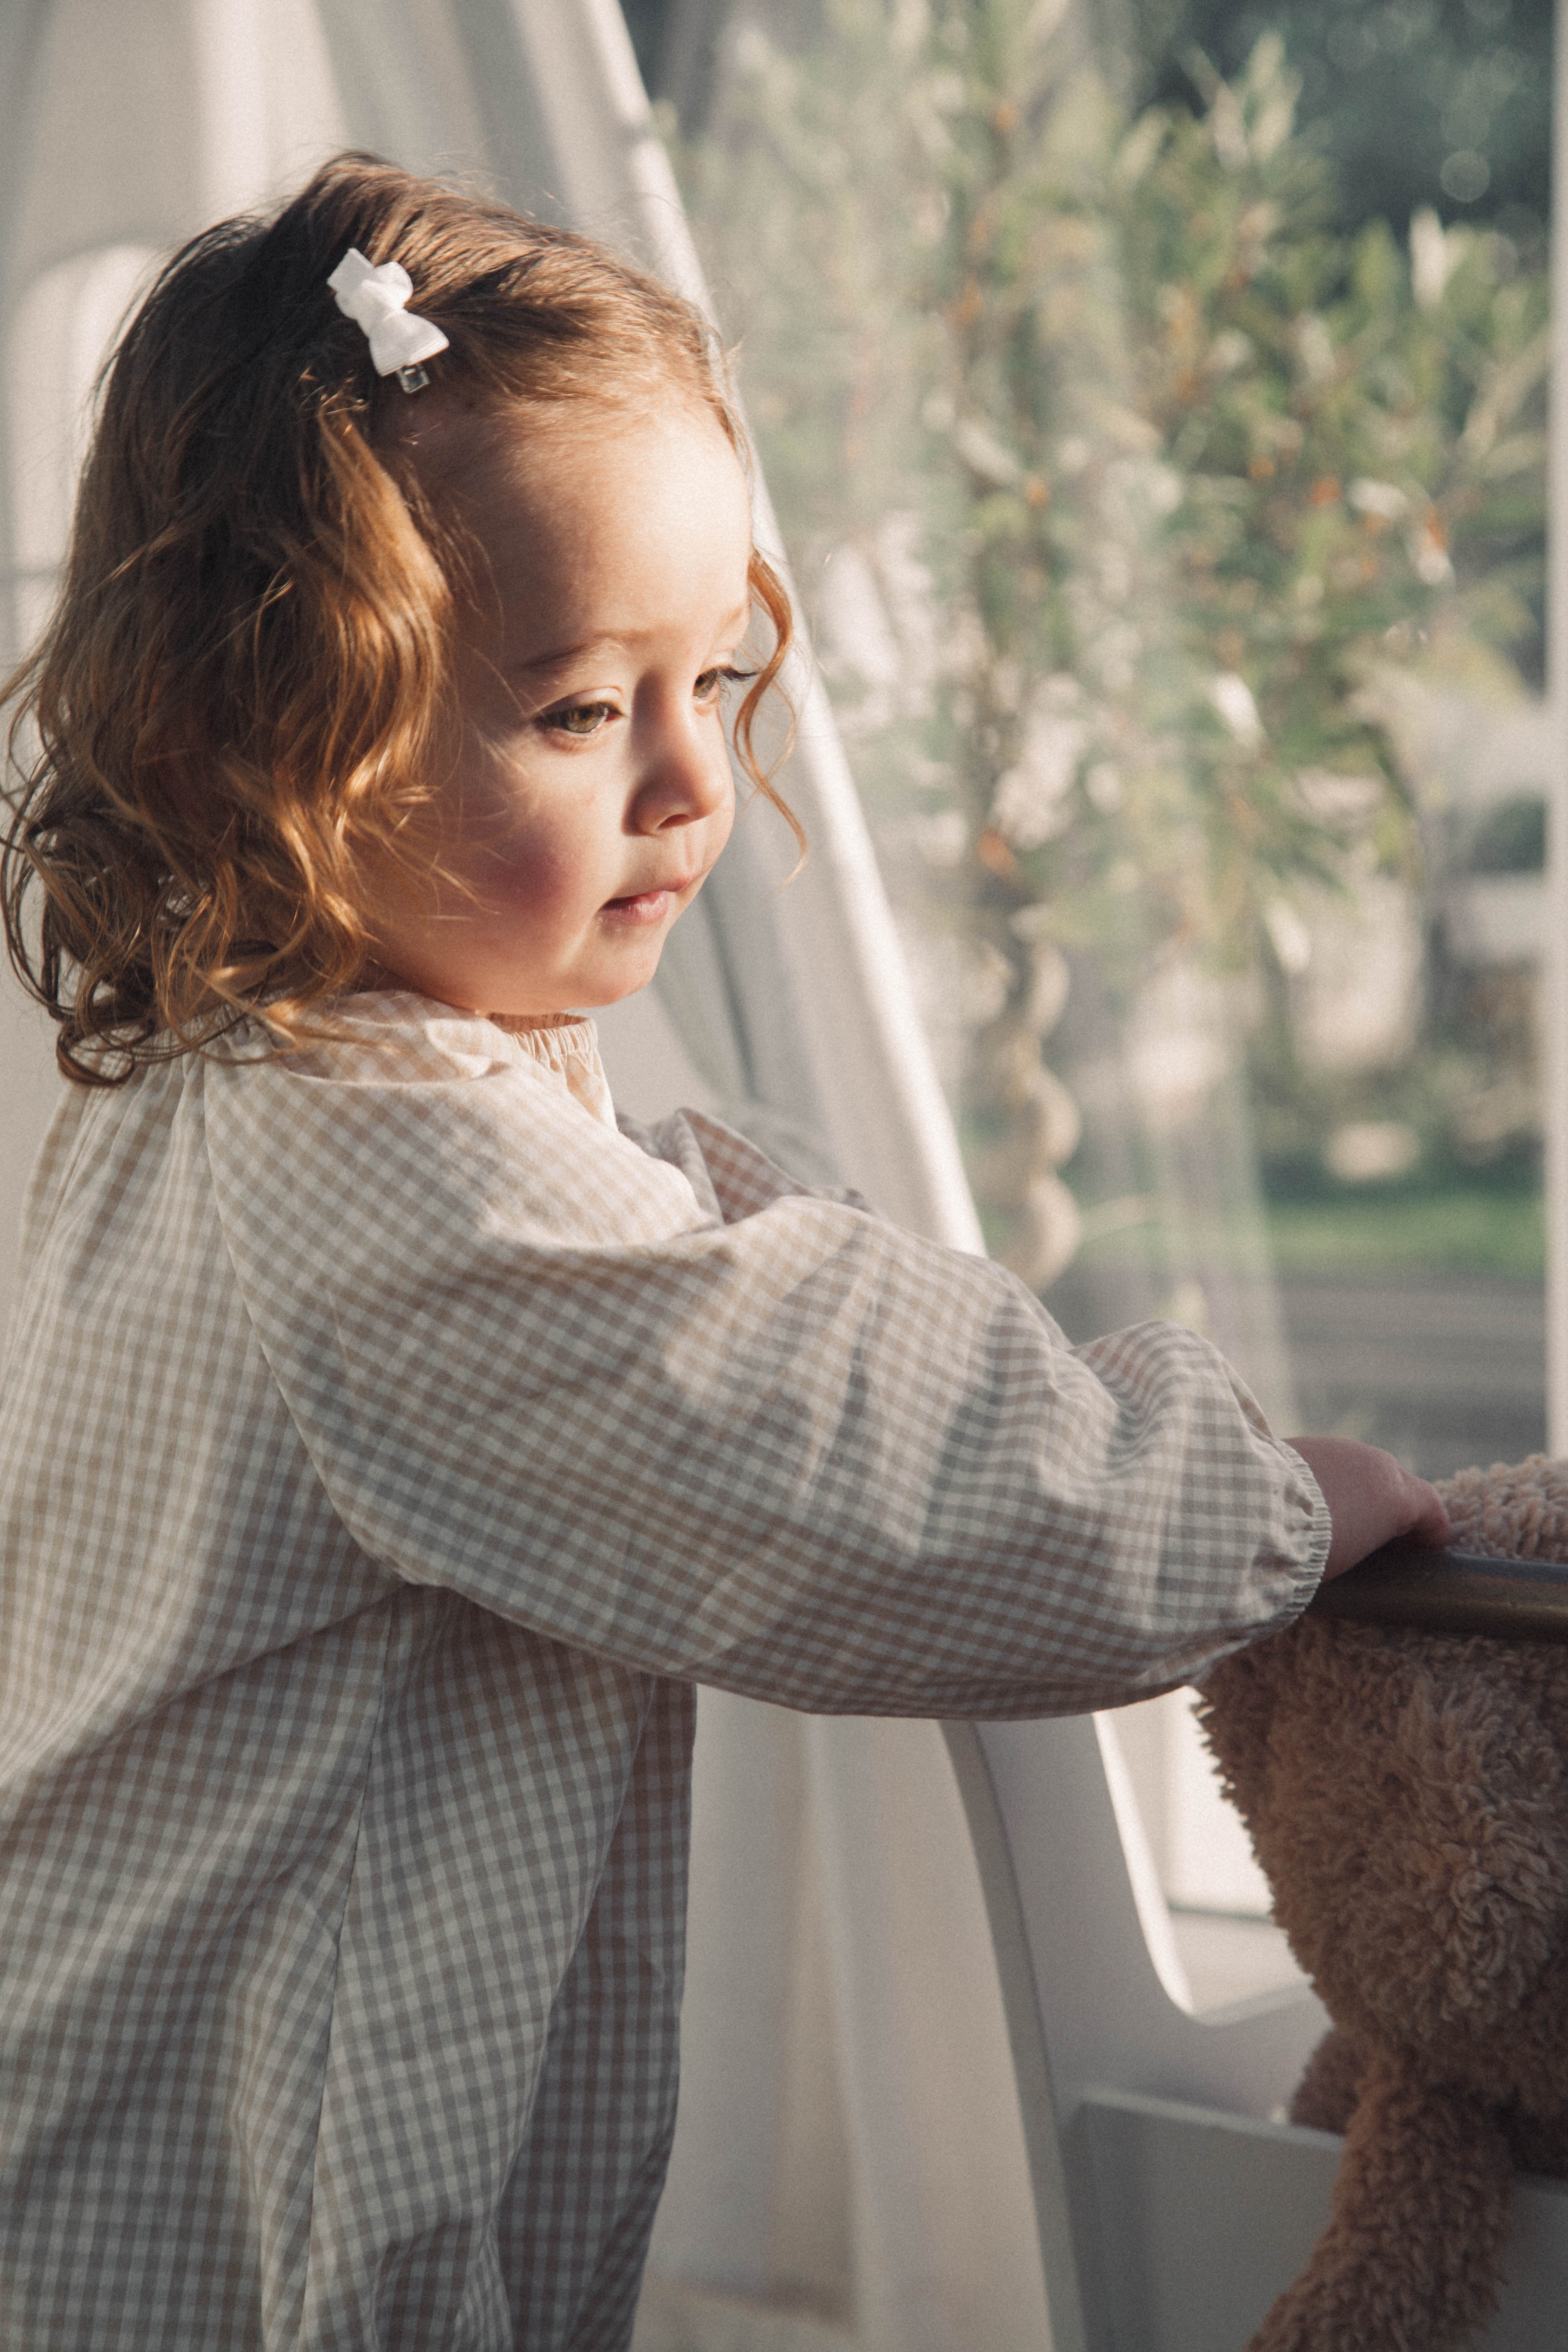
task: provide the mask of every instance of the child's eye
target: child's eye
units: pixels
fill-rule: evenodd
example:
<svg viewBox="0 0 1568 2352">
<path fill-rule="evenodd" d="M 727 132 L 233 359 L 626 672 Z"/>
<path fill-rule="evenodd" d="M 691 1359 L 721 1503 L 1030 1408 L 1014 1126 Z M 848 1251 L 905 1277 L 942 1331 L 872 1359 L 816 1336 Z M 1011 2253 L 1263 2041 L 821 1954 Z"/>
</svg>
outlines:
<svg viewBox="0 0 1568 2352">
<path fill-rule="evenodd" d="M 606 721 L 616 715 L 614 706 L 603 701 L 586 701 L 558 706 L 542 714 L 540 723 L 552 730 L 581 738 L 595 734 Z"/>
<path fill-rule="evenodd" d="M 757 673 L 730 665 L 715 667 L 699 675 L 693 687 L 696 700 L 705 703 L 715 700 L 723 684 L 748 682 Z"/>
</svg>

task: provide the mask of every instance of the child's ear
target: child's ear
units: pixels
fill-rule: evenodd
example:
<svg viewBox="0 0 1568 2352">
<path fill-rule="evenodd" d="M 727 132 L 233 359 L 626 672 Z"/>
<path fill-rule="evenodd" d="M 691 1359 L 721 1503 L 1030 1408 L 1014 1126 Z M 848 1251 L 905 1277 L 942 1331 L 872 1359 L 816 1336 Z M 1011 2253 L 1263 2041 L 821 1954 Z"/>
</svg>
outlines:
<svg viewBox="0 0 1568 2352">
<path fill-rule="evenodd" d="M 1276 1889 L 1278 1916 L 1342 2023 L 1365 2019 L 1395 2047 L 1483 2033 L 1518 2007 L 1546 1965 L 1568 1912 L 1568 1839 L 1562 1765 L 1551 1738 L 1503 1663 L 1490 1670 L 1473 1649 L 1417 1636 L 1385 1651 L 1381 1690 L 1343 1686 L 1338 1721 L 1298 1713 L 1276 1729 L 1275 1803 L 1259 1836 L 1260 1856 Z M 1363 1652 L 1362 1675 L 1376 1662 Z"/>
</svg>

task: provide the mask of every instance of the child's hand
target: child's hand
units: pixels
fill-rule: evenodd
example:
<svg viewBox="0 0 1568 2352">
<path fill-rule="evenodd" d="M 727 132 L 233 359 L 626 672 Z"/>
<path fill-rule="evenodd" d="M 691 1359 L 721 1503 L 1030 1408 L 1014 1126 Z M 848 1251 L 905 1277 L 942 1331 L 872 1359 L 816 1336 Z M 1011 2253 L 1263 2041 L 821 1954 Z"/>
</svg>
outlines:
<svg viewBox="0 0 1568 2352">
<path fill-rule="evenodd" d="M 1443 1545 L 1449 1538 L 1447 1513 L 1434 1486 L 1405 1470 L 1384 1450 L 1352 1440 L 1330 1437 L 1298 1437 L 1289 1442 L 1308 1464 L 1331 1512 L 1332 1536 L 1324 1572 L 1325 1581 L 1343 1572 L 1387 1541 L 1406 1534 L 1426 1544 Z"/>
</svg>

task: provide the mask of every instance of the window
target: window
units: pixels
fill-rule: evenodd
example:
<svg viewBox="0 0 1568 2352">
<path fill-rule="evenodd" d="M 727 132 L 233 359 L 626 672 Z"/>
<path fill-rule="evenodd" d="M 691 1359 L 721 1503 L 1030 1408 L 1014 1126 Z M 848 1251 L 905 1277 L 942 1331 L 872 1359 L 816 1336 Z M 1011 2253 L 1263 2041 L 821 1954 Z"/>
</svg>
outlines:
<svg viewBox="0 0 1568 2352">
<path fill-rule="evenodd" d="M 1545 796 L 1555 757 L 1543 690 L 1548 11 L 1535 0 L 1390 0 L 1386 6 L 1144 6 L 1111 38 L 1100 11 L 1000 0 L 736 0 L 732 7 L 632 13 L 683 161 L 687 194 L 830 692 L 873 830 L 990 1242 L 1079 1337 L 1154 1313 L 1207 1330 L 1249 1378 L 1277 1426 L 1331 1428 L 1384 1444 L 1429 1475 L 1535 1450 L 1546 1440 L 1542 1183 Z M 1207 1921 L 1267 1901 L 1239 1829 L 1217 1803 L 1184 1700 L 1122 1717 L 1124 1754 L 1203 1999 L 1239 1989 Z M 1253 1935 L 1255 1971 L 1280 1961 Z"/>
</svg>

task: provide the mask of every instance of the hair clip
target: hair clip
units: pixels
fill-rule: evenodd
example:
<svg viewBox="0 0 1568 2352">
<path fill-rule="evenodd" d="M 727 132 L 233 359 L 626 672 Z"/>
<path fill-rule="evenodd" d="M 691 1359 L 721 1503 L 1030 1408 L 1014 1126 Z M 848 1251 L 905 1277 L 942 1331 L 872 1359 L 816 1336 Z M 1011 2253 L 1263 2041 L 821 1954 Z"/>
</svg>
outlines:
<svg viewBox="0 0 1568 2352">
<path fill-rule="evenodd" d="M 395 374 L 403 390 L 410 394 L 423 389 L 430 380 L 423 362 L 449 346 L 449 339 L 435 323 L 405 309 L 414 289 L 406 270 L 394 259 L 374 267 L 358 248 L 351 247 L 327 279 L 340 311 L 353 320 L 368 336 L 372 361 L 379 375 Z"/>
</svg>

